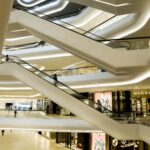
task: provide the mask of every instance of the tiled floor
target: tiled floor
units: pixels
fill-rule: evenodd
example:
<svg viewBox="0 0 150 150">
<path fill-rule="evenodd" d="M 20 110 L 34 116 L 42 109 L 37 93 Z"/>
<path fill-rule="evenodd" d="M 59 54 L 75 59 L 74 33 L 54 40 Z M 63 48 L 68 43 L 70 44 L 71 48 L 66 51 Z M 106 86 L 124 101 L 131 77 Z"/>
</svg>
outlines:
<svg viewBox="0 0 150 150">
<path fill-rule="evenodd" d="M 12 131 L 12 132 L 8 130 L 5 133 L 3 137 L 0 133 L 0 150 L 69 150 L 65 148 L 57 144 L 56 144 L 34 132 L 28 131 Z"/>
</svg>

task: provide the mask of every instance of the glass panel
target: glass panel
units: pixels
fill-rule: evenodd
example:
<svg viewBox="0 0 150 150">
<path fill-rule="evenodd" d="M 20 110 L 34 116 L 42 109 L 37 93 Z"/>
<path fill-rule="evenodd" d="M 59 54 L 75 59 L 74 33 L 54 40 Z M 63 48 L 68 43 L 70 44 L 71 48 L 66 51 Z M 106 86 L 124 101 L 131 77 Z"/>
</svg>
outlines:
<svg viewBox="0 0 150 150">
<path fill-rule="evenodd" d="M 89 7 L 82 6 L 79 10 L 76 10 L 79 12 L 71 12 L 67 14 L 61 15 L 61 13 L 60 12 L 58 16 L 52 14 L 48 15 L 47 13 L 43 12 L 39 9 L 37 9 L 39 5 L 37 5 L 31 8 L 26 8 L 20 5 L 14 3 L 14 8 L 22 10 L 39 17 L 50 22 L 52 22 L 58 25 L 73 31 L 89 38 L 102 43 L 111 47 L 115 49 L 119 48 L 123 48 L 127 50 L 132 50 L 145 49 L 149 49 L 150 37 L 142 37 L 123 39 L 106 39 L 100 36 L 101 34 L 101 32 L 105 26 L 110 25 L 119 20 L 122 18 L 126 17 L 126 15 L 122 16 L 116 16 L 112 14 L 107 12 L 103 12 L 99 10 L 94 9 Z M 86 10 L 89 15 L 90 15 L 91 10 L 94 14 L 92 14 L 96 17 L 92 19 L 87 21 L 84 25 L 84 23 L 80 24 L 75 23 L 79 21 L 75 18 L 78 15 L 85 14 Z M 49 1 L 47 1 L 41 5 L 45 5 L 47 3 L 49 3 Z"/>
<path fill-rule="evenodd" d="M 114 39 L 106 41 L 105 40 L 103 41 L 102 42 L 107 45 L 111 47 L 116 49 L 117 48 L 124 48 L 128 50 L 136 50 L 143 49 L 147 49 L 149 48 L 150 38 L 148 37 L 136 37 L 138 38 L 134 38 L 118 39 Z"/>
<path fill-rule="evenodd" d="M 68 86 L 57 80 L 57 76 L 53 75 L 54 76 L 50 76 L 43 72 L 39 70 L 33 66 L 22 60 L 17 57 L 13 56 L 9 56 L 9 62 L 17 63 L 19 65 L 31 72 L 38 76 L 49 83 L 64 91 L 69 94 L 70 94 L 85 104 L 106 115 L 115 120 L 120 121 L 123 123 L 138 123 L 150 126 L 150 114 L 148 111 L 146 117 L 141 117 L 140 119 L 136 117 L 136 112 L 113 112 L 107 108 L 103 107 L 100 102 L 93 102 L 95 101 L 84 96 L 78 92 L 73 89 L 72 89 Z M 3 58 L 5 57 L 4 55 Z"/>
<path fill-rule="evenodd" d="M 10 62 L 14 62 L 31 72 L 43 79 L 51 84 L 64 91 L 67 92 L 67 93 L 79 98 L 81 101 L 94 108 L 102 107 L 103 111 L 104 110 L 110 111 L 109 110 L 103 107 L 99 104 L 97 102 L 97 104 L 92 100 L 89 99 L 73 89 L 70 88 L 70 87 L 59 81 L 58 82 L 57 76 L 50 76 L 43 72 L 33 66 L 22 60 L 17 57 L 13 56 L 9 56 L 9 58 Z"/>
<path fill-rule="evenodd" d="M 14 4 L 14 8 L 21 10 L 26 11 L 26 12 L 39 17 L 50 22 L 52 22 L 58 25 L 62 26 L 66 28 L 82 35 L 90 38 L 97 41 L 98 40 L 105 40 L 104 38 L 99 36 L 99 35 L 92 33 L 94 28 L 95 28 L 102 25 L 103 23 L 109 21 L 107 20 L 111 20 L 114 16 L 114 14 L 113 14 L 99 10 L 88 7 L 82 6 L 80 9 L 76 10 L 80 12 L 78 13 L 73 13 L 73 12 L 69 14 L 65 14 L 64 16 L 60 15 L 60 16 L 53 15 L 53 13 L 48 15 L 47 13 L 43 12 L 39 9 L 37 9 L 39 5 L 36 6 L 31 8 L 26 8 L 20 5 L 16 4 Z M 88 18 L 86 20 L 84 19 L 80 20 L 80 24 L 75 22 L 79 22 L 79 19 L 76 18 L 77 15 L 80 15 L 82 19 L 83 18 L 83 14 L 89 14 Z M 73 20 L 75 19 L 76 21 Z M 59 14 L 61 14 L 60 12 Z"/>
<path fill-rule="evenodd" d="M 70 68 L 66 69 L 54 70 L 45 70 L 43 71 L 50 75 L 53 74 L 57 73 L 58 76 L 67 76 L 78 75 L 92 73 L 100 72 L 102 71 L 95 66 L 89 66 L 85 67 L 73 68 L 68 69 Z"/>
<path fill-rule="evenodd" d="M 45 118 L 45 111 L 35 110 L 17 110 L 15 114 L 15 110 L 0 110 L 0 117 L 15 117 L 19 118 L 26 117 L 39 117 L 37 118 L 41 117 L 39 118 Z"/>
</svg>

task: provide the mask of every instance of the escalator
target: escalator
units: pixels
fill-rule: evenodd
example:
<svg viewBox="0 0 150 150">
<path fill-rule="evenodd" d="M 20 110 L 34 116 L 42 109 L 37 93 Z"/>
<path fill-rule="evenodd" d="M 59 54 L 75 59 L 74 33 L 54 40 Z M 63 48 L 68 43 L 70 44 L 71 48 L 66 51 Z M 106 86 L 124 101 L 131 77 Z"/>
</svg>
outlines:
<svg viewBox="0 0 150 150">
<path fill-rule="evenodd" d="M 149 51 L 145 50 L 139 51 L 127 51 L 126 49 L 118 48 L 117 50 L 112 48 L 105 45 L 106 41 L 102 43 L 97 41 L 91 40 L 91 38 L 86 36 L 87 34 L 85 35 L 78 32 L 75 30 L 74 32 L 72 29 L 60 25 L 55 22 L 51 22 L 51 20 L 45 16 L 45 20 L 38 17 L 33 14 L 29 14 L 30 9 L 24 9 L 23 11 L 21 10 L 14 10 L 11 17 L 10 22 L 12 23 L 16 23 L 16 22 L 21 24 L 35 35 L 44 40 L 58 47 L 76 55 L 81 58 L 85 60 L 94 64 L 100 68 L 117 75 L 128 75 L 133 73 L 145 71 L 148 67 L 149 57 Z M 142 59 L 142 58 L 146 58 L 142 61 L 138 61 Z M 100 41 L 105 39 L 103 39 L 102 36 Z M 87 33 L 90 35 L 93 33 Z M 127 47 L 129 47 L 128 44 Z M 38 16 L 38 11 L 37 14 Z"/>
<path fill-rule="evenodd" d="M 97 127 L 105 132 L 110 135 L 118 139 L 140 139 L 147 142 L 148 143 L 150 143 L 149 134 L 150 129 L 147 124 L 142 125 L 142 122 L 139 123 L 135 121 L 134 115 L 132 112 L 126 113 L 115 113 L 104 107 L 100 104 L 98 104 L 91 100 L 86 97 L 85 97 L 78 92 L 72 89 L 66 85 L 54 79 L 53 76 L 49 76 L 26 62 L 14 56 L 10 56 L 4 64 L 1 64 L 1 67 L 7 68 L 10 74 L 14 76 L 27 84 L 31 87 L 35 89 L 45 95 L 59 105 L 65 108 L 74 114 L 78 116 L 91 124 L 96 127 Z M 75 95 L 78 96 L 79 99 L 76 98 Z M 4 57 L 2 60 L 6 58 Z"/>
</svg>

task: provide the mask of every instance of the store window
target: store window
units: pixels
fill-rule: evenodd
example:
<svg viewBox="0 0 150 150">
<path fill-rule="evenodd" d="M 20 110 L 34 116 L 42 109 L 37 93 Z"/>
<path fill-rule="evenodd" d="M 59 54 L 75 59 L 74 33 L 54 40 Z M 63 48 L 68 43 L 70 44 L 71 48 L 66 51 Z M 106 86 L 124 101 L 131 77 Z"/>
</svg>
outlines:
<svg viewBox="0 0 150 150">
<path fill-rule="evenodd" d="M 106 134 L 102 132 L 100 133 L 92 133 L 92 150 L 106 150 Z"/>
<path fill-rule="evenodd" d="M 94 93 L 94 100 L 97 104 L 98 102 L 99 100 L 101 104 L 101 105 L 106 108 L 110 110 L 112 110 L 112 92 L 98 92 Z"/>
</svg>

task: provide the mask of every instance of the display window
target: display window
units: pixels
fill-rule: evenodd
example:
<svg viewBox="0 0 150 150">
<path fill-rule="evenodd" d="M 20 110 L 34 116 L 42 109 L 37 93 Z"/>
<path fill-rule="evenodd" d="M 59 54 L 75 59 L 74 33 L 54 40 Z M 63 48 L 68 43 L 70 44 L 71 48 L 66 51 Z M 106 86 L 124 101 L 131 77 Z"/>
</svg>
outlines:
<svg viewBox="0 0 150 150">
<path fill-rule="evenodd" d="M 94 93 L 94 100 L 97 104 L 98 102 L 99 100 L 101 104 L 101 105 L 106 108 L 110 110 L 112 110 L 112 92 L 98 92 Z"/>
<path fill-rule="evenodd" d="M 100 133 L 92 133 L 92 150 L 106 150 L 106 134 L 102 132 Z"/>
</svg>

